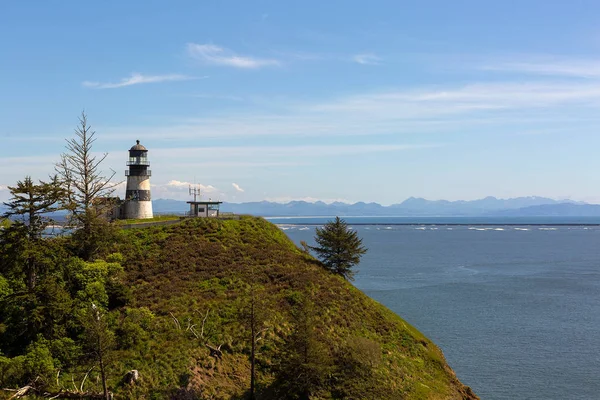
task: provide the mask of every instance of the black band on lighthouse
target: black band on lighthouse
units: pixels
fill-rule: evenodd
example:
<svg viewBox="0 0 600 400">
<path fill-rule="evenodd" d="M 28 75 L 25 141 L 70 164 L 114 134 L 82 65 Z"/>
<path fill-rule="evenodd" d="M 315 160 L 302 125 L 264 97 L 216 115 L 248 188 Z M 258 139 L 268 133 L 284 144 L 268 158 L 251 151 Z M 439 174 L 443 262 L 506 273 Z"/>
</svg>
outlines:
<svg viewBox="0 0 600 400">
<path fill-rule="evenodd" d="M 141 201 L 150 201 L 151 199 L 151 194 L 150 190 L 127 190 L 126 193 L 126 200 Z"/>
</svg>

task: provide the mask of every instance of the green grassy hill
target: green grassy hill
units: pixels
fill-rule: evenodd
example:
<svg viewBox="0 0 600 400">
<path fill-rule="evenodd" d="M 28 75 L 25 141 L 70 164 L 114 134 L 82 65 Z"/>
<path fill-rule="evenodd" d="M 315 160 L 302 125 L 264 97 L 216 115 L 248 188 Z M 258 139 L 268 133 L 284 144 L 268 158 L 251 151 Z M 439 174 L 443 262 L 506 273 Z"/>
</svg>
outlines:
<svg viewBox="0 0 600 400">
<path fill-rule="evenodd" d="M 437 347 L 413 327 L 342 279 L 327 272 L 310 256 L 302 252 L 275 226 L 262 219 L 246 217 L 239 220 L 224 221 L 198 219 L 175 226 L 128 231 L 119 249 L 125 259 L 126 281 L 133 291 L 132 310 L 146 307 L 150 315 L 137 344 L 121 354 L 113 369 L 138 369 L 141 376 L 140 384 L 128 390 L 133 397 L 155 393 L 214 399 L 242 399 L 250 386 L 251 307 L 254 303 L 257 338 L 257 398 L 272 399 L 284 398 L 297 390 L 294 385 L 311 386 L 312 398 L 381 399 L 473 399 L 477 397 L 458 381 Z M 211 356 L 211 349 L 221 346 L 222 356 Z"/>
<path fill-rule="evenodd" d="M 477 399 L 470 389 L 459 382 L 438 348 L 412 326 L 338 276 L 329 273 L 313 258 L 296 247 L 279 228 L 260 218 L 243 217 L 237 220 L 193 219 L 174 225 L 125 230 L 109 229 L 97 259 L 87 262 L 74 255 L 77 236 L 44 240 L 36 259 L 43 260 L 34 286 L 27 291 L 23 272 L 10 256 L 1 258 L 4 273 L 0 274 L 0 389 L 0 398 L 10 398 L 18 387 L 33 386 L 28 395 L 74 397 L 82 393 L 95 394 L 102 392 L 98 353 L 101 348 L 109 388 L 118 399 L 249 399 L 252 342 L 254 337 L 255 353 L 256 399 Z M 130 370 L 137 370 L 140 378 L 133 384 L 124 382 L 123 376 Z"/>
</svg>

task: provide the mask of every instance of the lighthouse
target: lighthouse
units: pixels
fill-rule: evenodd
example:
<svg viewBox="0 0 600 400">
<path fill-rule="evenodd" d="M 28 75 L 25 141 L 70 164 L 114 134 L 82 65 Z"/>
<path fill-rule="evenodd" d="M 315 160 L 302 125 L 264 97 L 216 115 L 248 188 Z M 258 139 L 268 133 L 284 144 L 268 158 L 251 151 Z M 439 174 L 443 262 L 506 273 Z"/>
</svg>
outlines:
<svg viewBox="0 0 600 400">
<path fill-rule="evenodd" d="M 126 192 L 123 217 L 126 219 L 145 219 L 153 217 L 150 186 L 150 181 L 151 171 L 148 169 L 150 165 L 147 156 L 148 151 L 137 139 L 135 145 L 129 151 L 129 159 L 127 162 L 128 169 L 125 173 L 127 180 Z"/>
</svg>

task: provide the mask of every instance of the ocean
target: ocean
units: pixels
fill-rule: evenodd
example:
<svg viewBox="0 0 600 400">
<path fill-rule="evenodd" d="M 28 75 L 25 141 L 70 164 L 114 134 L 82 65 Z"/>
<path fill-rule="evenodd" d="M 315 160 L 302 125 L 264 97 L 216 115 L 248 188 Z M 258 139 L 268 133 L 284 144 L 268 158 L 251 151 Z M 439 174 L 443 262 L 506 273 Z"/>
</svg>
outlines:
<svg viewBox="0 0 600 400">
<path fill-rule="evenodd" d="M 359 266 L 354 284 L 368 295 L 400 315 L 440 346 L 448 362 L 462 382 L 470 386 L 483 399 L 600 399 L 600 227 L 598 218 L 546 218 L 510 220 L 503 219 L 433 218 L 347 218 L 369 249 Z M 272 219 L 297 243 L 303 240 L 313 244 L 314 228 L 328 219 L 324 218 Z"/>
</svg>

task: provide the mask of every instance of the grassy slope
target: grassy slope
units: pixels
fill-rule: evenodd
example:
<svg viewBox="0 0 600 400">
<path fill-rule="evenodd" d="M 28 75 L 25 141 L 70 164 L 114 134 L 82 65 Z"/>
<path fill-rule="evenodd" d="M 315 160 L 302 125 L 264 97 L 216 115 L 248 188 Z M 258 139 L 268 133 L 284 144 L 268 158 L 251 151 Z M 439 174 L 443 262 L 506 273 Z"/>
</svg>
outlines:
<svg viewBox="0 0 600 400">
<path fill-rule="evenodd" d="M 178 220 L 182 218 L 177 215 L 159 215 L 152 218 L 145 219 L 139 220 L 141 219 L 127 219 L 115 220 L 115 224 L 119 225 L 136 224 L 142 224 L 156 222 L 161 222 L 165 221 Z"/>
<path fill-rule="evenodd" d="M 475 395 L 458 381 L 437 347 L 413 327 L 342 279 L 323 270 L 313 258 L 303 253 L 275 226 L 262 219 L 245 217 L 240 220 L 195 220 L 172 226 L 126 231 L 120 248 L 126 259 L 124 265 L 134 296 L 132 307 L 148 307 L 155 317 L 139 323 L 145 330 L 132 336 L 133 344 L 117 354 L 118 361 L 114 363 L 114 372 L 137 368 L 142 376 L 141 384 L 132 389 L 117 389 L 117 394 L 133 398 L 172 396 L 174 392 L 184 399 L 192 391 L 203 398 L 227 399 L 242 398 L 249 385 L 249 326 L 244 321 L 243 310 L 247 310 L 253 287 L 263 320 L 264 338 L 260 343 L 257 374 L 261 398 L 277 398 L 270 389 L 275 379 L 273 372 L 294 325 L 293 311 L 299 298 L 310 298 L 314 303 L 314 328 L 332 351 L 334 360 L 361 336 L 376 344 L 377 353 L 370 364 L 372 372 L 358 379 L 338 378 L 337 385 L 342 390 L 325 390 L 319 393 L 319 398 L 331 398 L 335 393 L 346 398 L 476 399 Z M 223 357 L 220 361 L 210 356 L 207 345 L 222 345 Z M 177 327 L 175 317 L 181 326 Z"/>
</svg>

